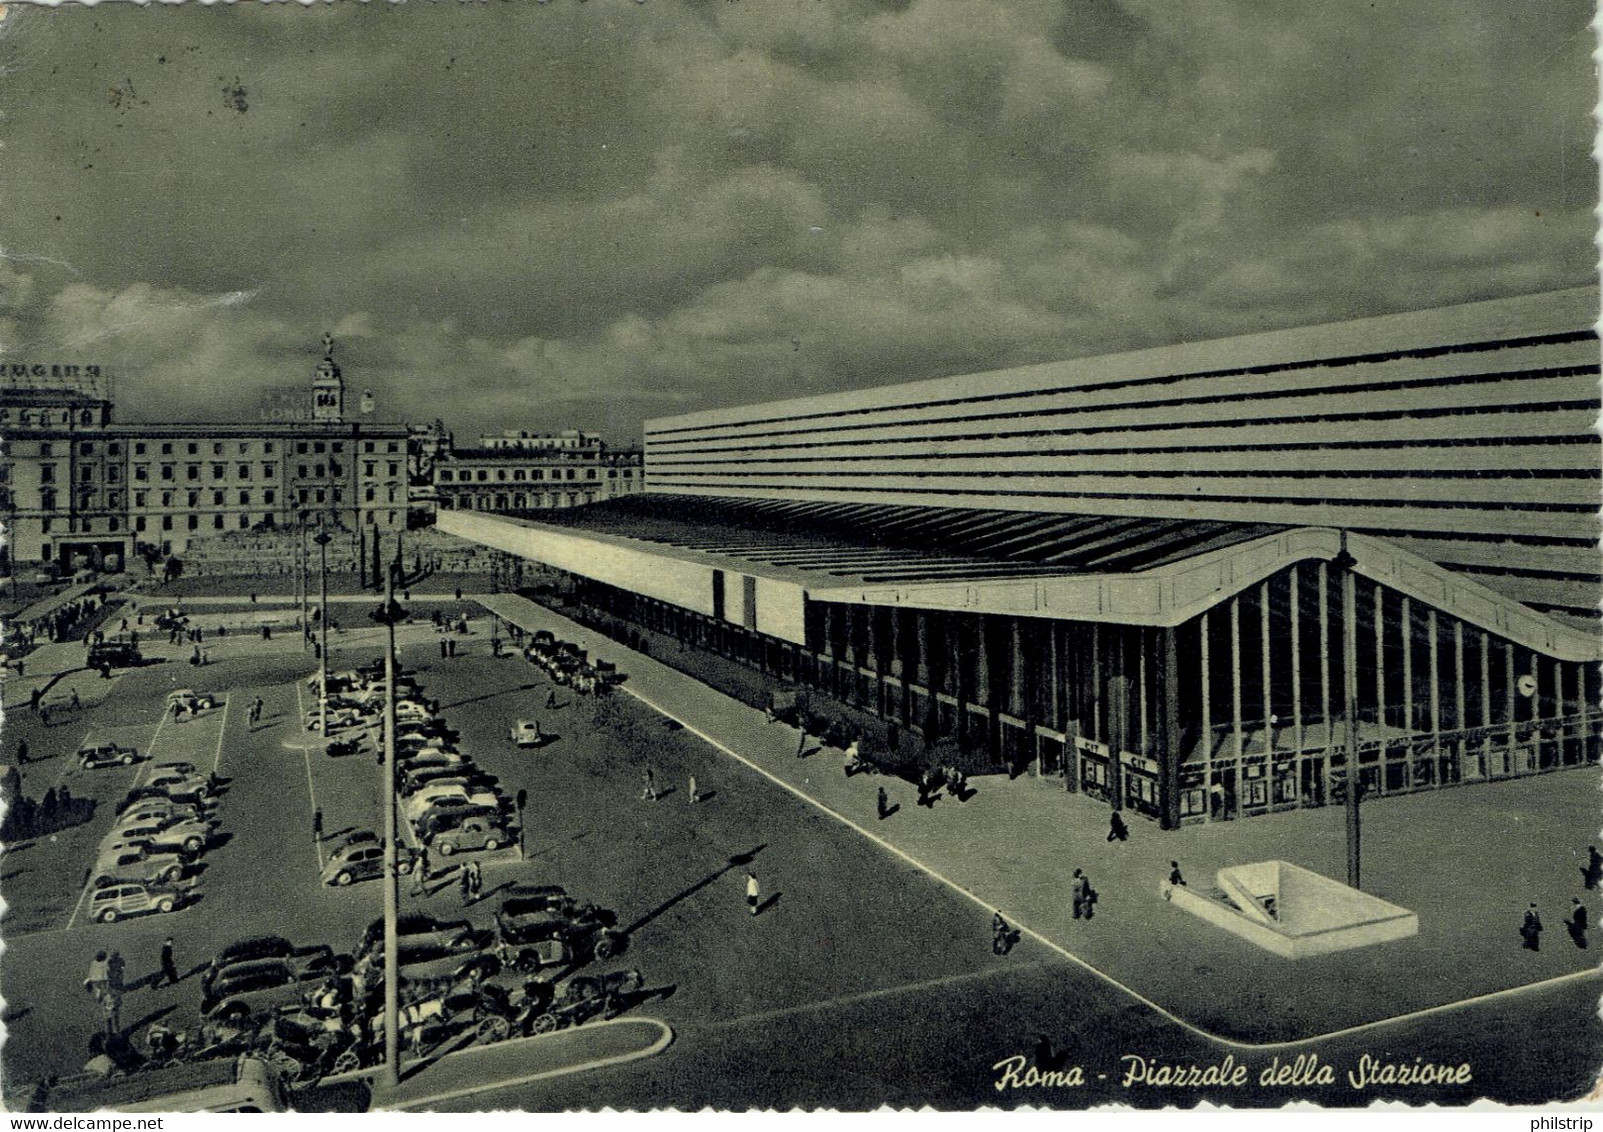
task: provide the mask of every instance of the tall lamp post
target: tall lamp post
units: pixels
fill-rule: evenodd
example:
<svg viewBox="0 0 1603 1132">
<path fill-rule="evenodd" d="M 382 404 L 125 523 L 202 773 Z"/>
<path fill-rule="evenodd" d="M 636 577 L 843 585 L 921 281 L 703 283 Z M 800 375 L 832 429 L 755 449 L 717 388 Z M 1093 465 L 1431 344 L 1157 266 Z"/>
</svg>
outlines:
<svg viewBox="0 0 1603 1132">
<path fill-rule="evenodd" d="M 328 619 L 327 570 L 327 546 L 334 536 L 325 529 L 320 528 L 313 538 L 319 547 L 320 557 L 320 646 L 319 650 L 320 716 L 320 730 L 326 740 L 327 735 L 328 687 Z"/>
<path fill-rule="evenodd" d="M 399 898 L 397 823 L 395 788 L 396 670 L 395 624 L 407 616 L 393 599 L 394 570 L 386 573 L 383 605 L 371 617 L 387 626 L 382 755 L 380 761 L 380 793 L 384 814 L 384 960 L 385 968 L 384 1023 L 385 1045 L 383 1079 L 386 1085 L 393 1088 L 399 1083 L 399 992 L 397 919 Z M 375 544 L 380 536 L 375 532 Z"/>
<path fill-rule="evenodd" d="M 302 642 L 303 652 L 311 640 L 311 628 L 309 620 L 307 523 L 309 518 L 304 510 L 299 513 L 300 520 L 299 527 L 300 552 L 299 561 L 299 595 Z"/>
</svg>

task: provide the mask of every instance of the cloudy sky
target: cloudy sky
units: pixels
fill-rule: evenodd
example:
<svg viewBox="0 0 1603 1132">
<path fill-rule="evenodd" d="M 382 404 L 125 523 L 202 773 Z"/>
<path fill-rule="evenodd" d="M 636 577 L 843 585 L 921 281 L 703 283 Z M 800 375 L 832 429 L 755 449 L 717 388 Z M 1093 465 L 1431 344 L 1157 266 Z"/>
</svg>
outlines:
<svg viewBox="0 0 1603 1132">
<path fill-rule="evenodd" d="M 488 428 L 599 428 L 619 443 L 637 438 L 641 419 L 680 411 L 1575 285 L 1594 277 L 1591 6 L 1578 0 L 1183 0 L 553 0 L 525 3 L 11 9 L 0 28 L 0 360 L 98 361 L 115 373 L 121 418 L 233 419 L 256 414 L 266 394 L 307 380 L 323 330 L 335 331 L 349 386 L 374 389 L 386 418 L 445 419 L 461 439 Z"/>
</svg>

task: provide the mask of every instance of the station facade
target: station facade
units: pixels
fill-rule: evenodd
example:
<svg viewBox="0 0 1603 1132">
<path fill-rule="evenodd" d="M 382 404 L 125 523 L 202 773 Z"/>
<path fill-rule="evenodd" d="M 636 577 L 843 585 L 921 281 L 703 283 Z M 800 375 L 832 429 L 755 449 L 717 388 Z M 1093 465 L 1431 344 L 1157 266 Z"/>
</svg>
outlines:
<svg viewBox="0 0 1603 1132">
<path fill-rule="evenodd" d="M 590 603 L 638 624 L 674 634 L 884 718 L 903 747 L 956 749 L 970 772 L 1009 768 L 1172 826 L 1341 802 L 1354 776 L 1369 797 L 1594 765 L 1598 758 L 1598 389 L 1597 290 L 1582 289 L 1256 336 L 680 416 L 647 424 L 645 495 L 557 515 L 517 518 L 441 513 L 442 528 L 563 572 Z"/>
</svg>

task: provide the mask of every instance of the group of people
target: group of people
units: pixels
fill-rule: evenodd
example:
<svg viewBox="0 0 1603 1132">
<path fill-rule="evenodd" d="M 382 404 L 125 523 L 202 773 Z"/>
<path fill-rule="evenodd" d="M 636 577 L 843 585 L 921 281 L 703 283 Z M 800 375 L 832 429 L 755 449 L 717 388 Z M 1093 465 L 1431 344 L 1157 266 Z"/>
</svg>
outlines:
<svg viewBox="0 0 1603 1132">
<path fill-rule="evenodd" d="M 940 765 L 925 768 L 920 777 L 918 788 L 918 805 L 932 808 L 944 789 L 949 796 L 961 802 L 971 796 L 967 775 L 956 766 Z"/>
<path fill-rule="evenodd" d="M 43 617 L 38 622 L 48 640 L 53 642 L 71 639 L 75 629 L 92 613 L 104 607 L 107 601 L 105 594 L 87 596 L 77 600 L 65 603 Z M 15 629 L 31 644 L 37 631 L 35 625 L 19 626 Z"/>
<path fill-rule="evenodd" d="M 1572 942 L 1577 949 L 1586 949 L 1589 945 L 1588 934 L 1591 926 L 1590 913 L 1580 897 L 1573 897 L 1569 916 L 1563 923 Z M 1524 913 L 1519 931 L 1524 949 L 1540 951 L 1541 935 L 1545 929 L 1536 903 L 1532 902 Z M 1588 892 L 1603 889 L 1603 854 L 1596 845 L 1589 845 L 1587 852 L 1587 862 L 1580 867 L 1584 887 Z"/>
</svg>

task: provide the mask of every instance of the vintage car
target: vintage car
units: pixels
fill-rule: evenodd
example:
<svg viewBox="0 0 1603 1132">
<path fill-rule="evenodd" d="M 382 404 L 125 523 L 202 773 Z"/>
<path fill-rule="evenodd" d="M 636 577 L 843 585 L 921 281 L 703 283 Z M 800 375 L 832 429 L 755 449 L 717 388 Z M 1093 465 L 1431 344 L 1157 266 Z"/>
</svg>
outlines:
<svg viewBox="0 0 1603 1132">
<path fill-rule="evenodd" d="M 97 769 L 120 765 L 125 766 L 141 761 L 141 757 L 135 748 L 108 742 L 104 743 L 87 744 L 78 750 L 77 755 L 80 766 L 85 769 Z"/>
<path fill-rule="evenodd" d="M 365 839 L 347 840 L 332 852 L 323 866 L 321 877 L 323 884 L 340 887 L 347 886 L 357 881 L 380 878 L 383 874 L 384 846 L 375 838 L 371 840 Z M 397 849 L 396 871 L 398 875 L 409 875 L 415 866 L 415 853 L 404 846 Z"/>
<path fill-rule="evenodd" d="M 545 737 L 537 720 L 529 719 L 519 719 L 512 725 L 510 737 L 512 742 L 520 748 L 533 748 L 541 746 L 545 741 Z"/>
<path fill-rule="evenodd" d="M 515 895 L 504 900 L 495 917 L 501 955 L 506 965 L 522 970 L 608 959 L 620 953 L 627 944 L 627 935 L 616 927 L 616 915 L 610 911 L 568 901 L 565 896 L 557 901 L 535 896 Z"/>
<path fill-rule="evenodd" d="M 429 847 L 443 856 L 450 856 L 456 853 L 482 850 L 493 851 L 512 842 L 512 835 L 502 823 L 488 819 L 482 815 L 466 818 L 454 826 L 430 835 L 427 840 Z"/>
<path fill-rule="evenodd" d="M 183 901 L 183 893 L 174 887 L 142 882 L 120 882 L 94 891 L 91 895 L 89 913 L 91 919 L 98 922 L 110 923 L 125 917 L 155 912 L 166 913 L 174 911 Z"/>
<path fill-rule="evenodd" d="M 174 886 L 182 878 L 186 868 L 186 862 L 174 852 L 153 852 L 142 846 L 118 845 L 101 853 L 91 871 L 90 885 L 97 890 L 125 883 L 139 883 L 163 886 Z"/>
</svg>

